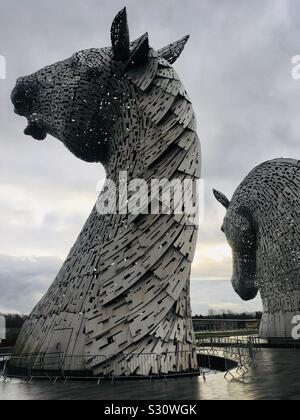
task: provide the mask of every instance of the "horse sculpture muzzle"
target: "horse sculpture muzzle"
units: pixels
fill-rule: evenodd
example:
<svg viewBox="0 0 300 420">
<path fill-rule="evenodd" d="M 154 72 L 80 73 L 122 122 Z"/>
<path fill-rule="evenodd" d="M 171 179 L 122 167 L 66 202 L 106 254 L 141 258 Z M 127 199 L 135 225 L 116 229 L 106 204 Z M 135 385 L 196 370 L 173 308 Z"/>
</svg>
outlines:
<svg viewBox="0 0 300 420">
<path fill-rule="evenodd" d="M 19 78 L 16 83 L 16 85 L 12 92 L 11 99 L 14 105 L 15 109 L 15 113 L 19 115 L 24 116 L 28 115 L 32 106 L 34 94 L 31 84 L 27 83 L 25 78 Z"/>
<path fill-rule="evenodd" d="M 42 118 L 37 111 L 38 96 L 38 92 L 37 85 L 32 82 L 32 77 L 24 77 L 18 79 L 15 87 L 12 92 L 11 99 L 14 106 L 14 110 L 17 115 L 23 116 L 27 118 L 28 124 L 24 131 L 25 134 L 31 136 L 37 140 L 43 140 L 47 137 L 47 132 Z"/>
<path fill-rule="evenodd" d="M 232 284 L 235 291 L 244 301 L 248 301 L 253 299 L 257 296 L 258 290 L 255 284 L 256 282 L 256 252 L 246 253 L 233 251 L 233 267 Z"/>
</svg>

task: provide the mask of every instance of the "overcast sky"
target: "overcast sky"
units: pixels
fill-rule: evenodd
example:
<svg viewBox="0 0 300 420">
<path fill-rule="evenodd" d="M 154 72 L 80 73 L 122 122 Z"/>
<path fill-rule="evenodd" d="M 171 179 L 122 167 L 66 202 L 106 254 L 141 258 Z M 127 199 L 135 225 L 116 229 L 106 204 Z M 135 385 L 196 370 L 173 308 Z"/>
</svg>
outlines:
<svg viewBox="0 0 300 420">
<path fill-rule="evenodd" d="M 279 157 L 299 158 L 300 106 L 300 83 L 291 78 L 291 58 L 300 54 L 300 2 L 296 0 L 132 0 L 123 1 L 114 0 L 12 0 L 2 3 L 0 22 L 0 54 L 7 60 L 7 79 L 0 82 L 0 312 L 15 311 L 28 313 L 50 285 L 86 219 L 97 197 L 96 188 L 97 180 L 105 178 L 102 166 L 80 162 L 56 140 L 50 137 L 44 142 L 37 142 L 23 134 L 26 120 L 14 115 L 9 96 L 17 77 L 26 75 L 56 61 L 67 58 L 76 51 L 88 48 L 108 46 L 110 41 L 110 26 L 114 16 L 123 6 L 127 5 L 132 40 L 148 30 L 152 46 L 157 49 L 187 34 L 192 36 L 184 52 L 175 66 L 192 99 L 198 119 L 198 132 L 202 143 L 203 175 L 206 185 L 205 220 L 201 227 L 192 280 L 192 302 L 194 313 L 206 313 L 210 308 L 249 311 L 261 309 L 260 298 L 247 304 L 241 301 L 231 288 L 231 254 L 220 228 L 225 212 L 213 198 L 211 192 L 212 186 L 220 189 L 230 197 L 240 182 L 254 166 L 266 160 Z"/>
</svg>

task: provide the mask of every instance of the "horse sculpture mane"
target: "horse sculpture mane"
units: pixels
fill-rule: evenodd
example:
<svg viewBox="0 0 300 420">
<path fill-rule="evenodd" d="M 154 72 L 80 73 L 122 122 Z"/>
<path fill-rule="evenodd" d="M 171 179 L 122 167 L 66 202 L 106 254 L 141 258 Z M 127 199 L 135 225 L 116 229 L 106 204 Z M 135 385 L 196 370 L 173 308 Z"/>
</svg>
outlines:
<svg viewBox="0 0 300 420">
<path fill-rule="evenodd" d="M 70 371 L 74 356 L 82 356 L 80 368 L 87 367 L 96 375 L 108 369 L 110 373 L 119 372 L 124 375 L 157 373 L 161 370 L 167 372 L 182 372 L 198 367 L 194 349 L 189 293 L 190 274 L 197 238 L 197 228 L 185 215 L 170 211 L 168 215 L 160 211 L 155 214 L 142 212 L 134 215 L 125 213 L 99 214 L 96 205 L 53 284 L 24 325 L 15 349 L 15 355 L 62 353 Z M 183 50 L 187 37 L 157 52 L 150 48 L 147 34 L 130 44 L 126 9 L 116 16 L 112 26 L 112 48 L 94 49 L 77 53 L 70 59 L 53 65 L 18 81 L 12 95 L 17 113 L 28 117 L 28 126 L 25 133 L 41 141 L 48 133 L 59 139 L 78 158 L 91 162 L 101 162 L 105 167 L 108 179 L 113 180 L 121 193 L 120 173 L 126 172 L 129 181 L 138 178 L 144 179 L 149 185 L 152 179 L 187 180 L 196 181 L 200 174 L 200 149 L 193 109 L 189 98 L 172 66 Z M 146 363 L 140 358 L 133 363 L 133 355 L 166 354 L 164 364 L 158 367 L 157 360 L 149 356 Z M 159 197 L 150 197 L 147 206 L 154 200 L 161 202 Z M 124 364 L 128 357 L 132 361 Z"/>
</svg>

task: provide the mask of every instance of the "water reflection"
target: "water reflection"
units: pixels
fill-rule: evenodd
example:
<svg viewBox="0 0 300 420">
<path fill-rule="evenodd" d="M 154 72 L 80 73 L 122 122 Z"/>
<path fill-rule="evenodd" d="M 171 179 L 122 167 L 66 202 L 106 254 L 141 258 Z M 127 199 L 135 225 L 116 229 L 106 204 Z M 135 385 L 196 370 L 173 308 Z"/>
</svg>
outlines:
<svg viewBox="0 0 300 420">
<path fill-rule="evenodd" d="M 300 375 L 299 350 L 294 350 L 264 349 L 258 357 L 255 364 L 245 376 L 241 377 L 236 376 L 236 380 L 231 380 L 225 384 L 215 377 L 209 382 L 209 387 L 201 387 L 199 399 L 213 399 L 256 400 L 300 399 Z"/>
<path fill-rule="evenodd" d="M 112 383 L 104 382 L 99 385 L 92 383 L 74 383 L 70 382 L 66 384 L 58 383 L 53 385 L 49 382 L 42 381 L 30 383 L 22 383 L 15 381 L 0 384 L 0 400 L 7 400 L 132 400 L 149 399 L 166 400 L 170 399 L 181 400 L 231 399 L 235 400 L 246 399 L 300 399 L 300 373 L 299 350 L 285 350 L 265 349 L 258 357 L 257 362 L 244 378 L 236 376 L 235 380 L 225 380 L 223 374 L 207 376 L 205 384 L 202 378 L 191 378 L 173 379 L 161 381 L 118 382 Z"/>
</svg>

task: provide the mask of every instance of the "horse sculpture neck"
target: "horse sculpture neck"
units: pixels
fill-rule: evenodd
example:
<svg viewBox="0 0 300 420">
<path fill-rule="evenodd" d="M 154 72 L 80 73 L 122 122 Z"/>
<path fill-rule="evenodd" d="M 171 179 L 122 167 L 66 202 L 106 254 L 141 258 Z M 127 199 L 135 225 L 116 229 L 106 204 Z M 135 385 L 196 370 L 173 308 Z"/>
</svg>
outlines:
<svg viewBox="0 0 300 420">
<path fill-rule="evenodd" d="M 155 65 L 151 63 L 137 75 L 131 72 L 130 76 L 137 88 L 131 92 L 132 97 L 121 111 L 121 117 L 113 131 L 114 135 L 113 142 L 113 151 L 106 165 L 107 180 L 106 185 L 113 181 L 119 191 L 120 174 L 126 172 L 126 178 L 128 183 L 138 178 L 146 181 L 150 192 L 151 188 L 150 183 L 154 178 L 159 182 L 166 179 L 170 181 L 177 179 L 181 181 L 188 179 L 196 179 L 200 177 L 200 146 L 196 130 L 196 121 L 194 111 L 190 100 L 175 70 L 163 59 L 158 59 L 153 50 L 153 58 Z M 130 225 L 126 214 L 121 217 L 113 217 L 106 230 L 107 234 L 102 238 L 104 243 L 115 236 L 120 228 L 122 232 L 125 226 Z M 128 109 L 131 113 L 128 119 Z M 123 182 L 121 188 L 125 188 Z M 151 77 L 147 77 L 149 72 Z"/>
</svg>

